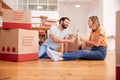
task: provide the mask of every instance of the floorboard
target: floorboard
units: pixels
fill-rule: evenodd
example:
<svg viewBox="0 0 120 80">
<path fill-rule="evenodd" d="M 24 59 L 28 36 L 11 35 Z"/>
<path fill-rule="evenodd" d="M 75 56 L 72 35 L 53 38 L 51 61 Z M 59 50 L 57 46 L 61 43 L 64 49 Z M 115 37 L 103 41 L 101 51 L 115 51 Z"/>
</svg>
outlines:
<svg viewBox="0 0 120 80">
<path fill-rule="evenodd" d="M 115 80 L 115 52 L 113 51 L 108 51 L 108 52 L 107 56 L 105 60 L 82 60 L 68 61 L 64 61 L 54 62 L 49 59 L 41 59 L 33 61 L 22 62 L 18 62 L 2 61 L 1 59 L 0 64 L 0 80 Z"/>
</svg>

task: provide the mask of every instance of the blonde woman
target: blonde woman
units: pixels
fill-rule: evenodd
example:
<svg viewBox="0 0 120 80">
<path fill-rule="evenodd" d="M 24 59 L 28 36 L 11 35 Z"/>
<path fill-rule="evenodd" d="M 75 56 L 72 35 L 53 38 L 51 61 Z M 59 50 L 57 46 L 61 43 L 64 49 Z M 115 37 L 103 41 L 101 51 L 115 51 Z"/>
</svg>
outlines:
<svg viewBox="0 0 120 80">
<path fill-rule="evenodd" d="M 97 16 L 91 16 L 90 18 L 89 16 L 88 23 L 89 27 L 91 30 L 91 32 L 89 40 L 82 39 L 80 40 L 84 42 L 84 44 L 82 44 L 81 48 L 83 49 L 81 50 L 80 50 L 72 52 L 68 52 L 62 53 L 56 52 L 48 48 L 47 49 L 47 53 L 50 58 L 54 61 L 63 60 L 73 60 L 80 59 L 95 60 L 104 60 L 106 56 L 107 52 L 107 47 L 108 47 L 107 43 L 107 39 L 105 31 L 103 28 L 103 27 L 100 26 L 99 20 Z M 84 50 L 86 46 L 86 45 L 90 45 L 92 47 L 91 50 Z"/>
</svg>

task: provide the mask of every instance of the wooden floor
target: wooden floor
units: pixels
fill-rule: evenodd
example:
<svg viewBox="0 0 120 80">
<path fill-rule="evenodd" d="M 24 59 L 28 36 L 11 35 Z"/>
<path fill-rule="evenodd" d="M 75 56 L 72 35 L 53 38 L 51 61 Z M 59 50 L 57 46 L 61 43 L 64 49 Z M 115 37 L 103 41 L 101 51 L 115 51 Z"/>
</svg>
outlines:
<svg viewBox="0 0 120 80">
<path fill-rule="evenodd" d="M 105 60 L 104 61 L 88 60 L 84 60 L 66 61 L 52 62 L 51 60 L 47 59 L 41 59 L 33 61 L 22 62 L 16 63 L 18 62 L 1 61 L 0 62 L 0 80 L 115 80 L 115 52 L 113 51 L 109 51 L 107 56 Z"/>
</svg>

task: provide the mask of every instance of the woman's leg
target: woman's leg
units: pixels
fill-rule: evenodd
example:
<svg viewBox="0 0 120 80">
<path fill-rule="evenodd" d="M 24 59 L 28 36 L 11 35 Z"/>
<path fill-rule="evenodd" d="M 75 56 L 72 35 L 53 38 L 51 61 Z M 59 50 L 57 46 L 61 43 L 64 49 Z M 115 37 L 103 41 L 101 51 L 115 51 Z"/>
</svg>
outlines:
<svg viewBox="0 0 120 80">
<path fill-rule="evenodd" d="M 63 53 L 62 57 L 64 61 L 65 60 L 74 60 L 82 58 L 92 60 L 104 60 L 106 56 L 106 52 L 107 54 L 106 49 L 102 48 L 104 49 L 100 49 L 100 47 L 98 51 L 98 49 L 90 50 L 80 50 L 73 52 L 69 52 Z M 56 61 L 60 60 L 60 56 L 61 57 L 58 52 L 50 50 L 51 49 L 47 49 L 48 53 L 47 53 L 50 58 L 54 61 Z M 99 50 L 100 50 L 100 51 L 99 52 Z"/>
<path fill-rule="evenodd" d="M 41 58 L 49 58 L 46 53 L 47 47 L 48 46 L 42 45 L 39 47 L 38 53 L 38 57 Z"/>
<path fill-rule="evenodd" d="M 93 60 L 91 59 L 95 60 L 93 59 L 98 60 L 103 60 L 105 58 L 106 54 L 106 52 L 97 51 L 89 50 L 78 50 L 80 51 L 71 52 L 63 53 L 63 60 L 73 60 L 83 58 L 81 59 L 86 59 Z"/>
</svg>

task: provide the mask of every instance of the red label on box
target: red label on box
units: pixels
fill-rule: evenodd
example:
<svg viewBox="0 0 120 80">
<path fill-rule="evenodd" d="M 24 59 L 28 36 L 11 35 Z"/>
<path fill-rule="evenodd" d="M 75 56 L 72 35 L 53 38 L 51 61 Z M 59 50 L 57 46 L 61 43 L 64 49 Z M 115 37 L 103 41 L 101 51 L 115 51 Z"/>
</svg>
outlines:
<svg viewBox="0 0 120 80">
<path fill-rule="evenodd" d="M 32 46 L 33 42 L 34 36 L 29 36 L 31 35 L 27 36 L 29 35 L 23 35 L 23 39 L 22 43 L 23 41 L 23 46 Z"/>
<path fill-rule="evenodd" d="M 22 16 L 23 17 L 25 13 L 23 12 L 19 12 L 15 11 L 17 12 L 13 12 L 13 20 L 22 20 Z"/>
<path fill-rule="evenodd" d="M 27 29 L 31 29 L 31 24 L 29 23 L 17 23 L 7 22 L 3 22 L 3 27 L 1 27 L 6 29 L 11 28 L 20 28 Z"/>
<path fill-rule="evenodd" d="M 34 53 L 20 54 L 10 54 L 4 53 L 0 53 L 0 60 L 12 61 L 17 62 L 26 61 L 33 60 L 37 60 L 38 58 L 38 53 Z"/>
</svg>

